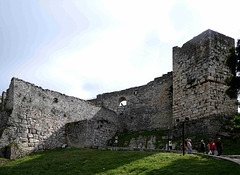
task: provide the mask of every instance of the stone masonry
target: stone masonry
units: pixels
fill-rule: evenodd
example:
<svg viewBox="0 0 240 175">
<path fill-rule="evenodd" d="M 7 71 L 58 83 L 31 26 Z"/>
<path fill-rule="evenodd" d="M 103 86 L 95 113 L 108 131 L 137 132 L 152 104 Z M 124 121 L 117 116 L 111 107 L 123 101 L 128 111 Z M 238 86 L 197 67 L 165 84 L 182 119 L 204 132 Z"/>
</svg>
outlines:
<svg viewBox="0 0 240 175">
<path fill-rule="evenodd" d="M 227 86 L 224 81 L 228 75 L 229 71 L 225 65 L 225 62 L 229 49 L 234 46 L 234 39 L 210 30 L 208 30 L 184 44 L 181 48 L 177 47 L 173 47 L 173 119 L 175 123 L 186 119 L 187 118 L 191 120 L 204 117 L 208 117 L 212 115 L 228 115 L 235 114 L 237 111 L 236 99 L 232 100 L 224 93 L 227 88 Z"/>
<path fill-rule="evenodd" d="M 161 77 L 157 78 L 145 85 L 124 90 L 111 93 L 107 93 L 98 95 L 96 100 L 90 100 L 97 105 L 110 109 L 114 111 L 119 115 L 119 119 L 121 122 L 121 130 L 139 131 L 143 130 L 166 129 L 168 128 L 171 122 L 172 116 L 172 72 L 169 72 Z M 121 101 L 125 101 L 126 105 L 121 105 Z"/>
<path fill-rule="evenodd" d="M 65 124 L 94 118 L 101 111 L 108 111 L 105 109 L 92 105 L 88 102 L 74 97 L 70 97 L 53 91 L 43 89 L 34 85 L 15 78 L 13 78 L 7 93 L 7 97 L 4 101 L 4 109 L 5 115 L 1 115 L 1 124 L 0 153 L 3 157 L 5 153 L 5 147 L 14 143 L 18 145 L 20 151 L 19 156 L 27 154 L 32 152 L 60 147 L 64 144 L 67 144 L 67 140 L 65 130 Z M 111 112 L 112 117 L 116 123 L 117 120 Z"/>
<path fill-rule="evenodd" d="M 108 143 L 109 139 L 113 137 L 120 128 L 118 126 L 118 119 L 116 113 L 113 111 L 108 110 L 104 108 L 103 108 L 91 119 L 87 120 L 83 120 L 66 124 L 66 130 L 67 142 L 69 146 L 74 147 L 81 147 L 79 148 L 88 147 L 97 148 L 104 146 Z"/>
<path fill-rule="evenodd" d="M 157 78 L 145 85 L 115 92 L 101 94 L 95 99 L 87 101 L 65 95 L 54 91 L 46 90 L 32 84 L 16 78 L 12 79 L 8 91 L 3 93 L 0 102 L 0 156 L 12 158 L 20 157 L 34 152 L 61 147 L 62 145 L 67 144 L 74 147 L 98 147 L 105 146 L 112 137 L 119 131 L 165 130 L 171 128 L 187 118 L 191 120 L 192 124 L 187 132 L 190 134 L 193 133 L 200 127 L 201 134 L 210 133 L 209 123 L 212 124 L 219 118 L 218 124 L 214 125 L 214 131 L 220 131 L 222 123 L 220 116 L 231 115 L 237 113 L 237 107 L 236 100 L 231 100 L 224 94 L 227 87 L 224 81 L 228 74 L 228 70 L 224 64 L 229 48 L 234 47 L 234 39 L 218 33 L 211 30 L 207 30 L 186 43 L 181 47 L 173 47 L 173 71 Z M 179 134 L 179 130 L 175 127 L 172 133 Z"/>
</svg>

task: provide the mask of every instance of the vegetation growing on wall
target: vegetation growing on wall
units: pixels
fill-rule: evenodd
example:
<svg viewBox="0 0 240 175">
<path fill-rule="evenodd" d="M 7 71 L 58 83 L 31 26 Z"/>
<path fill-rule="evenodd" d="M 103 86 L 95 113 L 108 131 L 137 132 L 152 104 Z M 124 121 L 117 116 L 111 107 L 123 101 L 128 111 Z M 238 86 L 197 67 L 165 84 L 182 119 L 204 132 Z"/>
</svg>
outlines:
<svg viewBox="0 0 240 175">
<path fill-rule="evenodd" d="M 151 136 L 155 136 L 156 138 L 155 148 L 160 149 L 166 149 L 166 145 L 168 141 L 168 131 L 166 130 L 156 130 L 152 131 L 148 131 L 130 132 L 131 131 L 125 132 L 118 132 L 111 140 L 113 144 L 116 136 L 118 136 L 118 141 L 119 141 L 117 145 L 119 147 L 129 147 L 129 142 L 130 144 L 131 139 L 137 139 L 141 136 L 145 136 L 147 138 L 146 143 L 148 142 Z M 240 153 L 240 142 L 236 142 L 236 139 L 234 139 L 230 137 L 221 137 L 221 140 L 223 144 L 224 148 L 223 154 L 228 155 L 239 155 Z M 200 151 L 200 144 L 201 140 L 204 140 L 206 147 L 205 151 L 207 152 L 208 150 L 207 146 L 213 138 L 215 141 L 221 136 L 212 136 L 202 135 L 192 134 L 190 135 L 185 135 L 185 138 L 190 138 L 192 141 L 193 149 L 198 151 L 199 153 Z M 176 145 L 175 150 L 181 150 L 180 145 L 182 141 L 182 136 L 178 136 L 180 137 L 173 137 L 172 142 Z M 230 121 L 238 124 L 236 125 L 235 123 L 236 129 L 237 130 L 233 129 L 238 133 L 239 133 L 240 133 L 240 114 L 238 114 L 235 118 Z M 147 148 L 147 145 L 144 145 L 145 148 Z M 239 134 L 239 138 L 240 138 L 240 134 Z"/>
<path fill-rule="evenodd" d="M 152 136 L 154 136 L 156 137 L 155 148 L 161 149 L 165 148 L 165 144 L 166 145 L 168 140 L 167 139 L 163 139 L 163 136 L 167 136 L 167 133 L 169 133 L 165 130 L 156 130 L 152 131 L 131 131 L 121 132 L 117 132 L 116 135 L 111 139 L 113 143 L 115 140 L 115 136 L 119 136 L 118 137 L 118 141 L 119 141 L 117 146 L 122 147 L 129 147 L 129 146 L 131 139 L 138 139 L 138 137 L 143 136 L 147 137 L 146 138 L 146 143 L 144 145 L 145 148 L 147 148 L 147 145 L 146 145 Z"/>
<path fill-rule="evenodd" d="M 233 140 L 234 138 L 237 142 L 240 147 L 240 113 L 237 114 L 237 116 L 236 114 L 232 120 L 230 120 L 229 124 L 231 127 L 231 131 L 234 136 Z"/>
<path fill-rule="evenodd" d="M 240 40 L 238 40 L 236 48 L 234 48 L 230 49 L 229 54 L 226 61 L 226 65 L 228 66 L 230 70 L 230 74 L 225 81 L 229 87 L 226 91 L 226 94 L 231 98 L 237 98 L 240 92 Z"/>
<path fill-rule="evenodd" d="M 17 149 L 19 149 L 19 147 L 18 143 L 14 142 L 11 143 L 6 146 L 9 147 L 13 147 Z"/>
</svg>

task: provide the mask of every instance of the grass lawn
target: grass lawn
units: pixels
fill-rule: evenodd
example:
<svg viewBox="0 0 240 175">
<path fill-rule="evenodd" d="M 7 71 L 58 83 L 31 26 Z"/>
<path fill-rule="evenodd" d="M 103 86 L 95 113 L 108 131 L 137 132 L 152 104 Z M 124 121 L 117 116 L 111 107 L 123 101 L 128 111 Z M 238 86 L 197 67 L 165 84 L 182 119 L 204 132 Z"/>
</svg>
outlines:
<svg viewBox="0 0 240 175">
<path fill-rule="evenodd" d="M 3 175 L 7 174 L 12 175 L 22 175 L 26 174 L 30 175 L 45 174 L 57 175 L 64 174 L 85 174 L 83 175 L 92 174 L 155 174 L 157 175 L 162 174 L 166 175 L 167 174 L 175 175 L 186 174 L 190 175 L 193 174 L 234 174 L 232 175 L 240 174 L 240 166 L 230 162 L 208 158 L 204 158 L 193 155 L 187 155 L 183 156 L 179 154 L 169 153 L 122 151 L 105 151 L 86 149 L 57 149 L 36 154 L 20 159 L 6 162 L 6 159 L 0 159 L 0 174 Z"/>
</svg>

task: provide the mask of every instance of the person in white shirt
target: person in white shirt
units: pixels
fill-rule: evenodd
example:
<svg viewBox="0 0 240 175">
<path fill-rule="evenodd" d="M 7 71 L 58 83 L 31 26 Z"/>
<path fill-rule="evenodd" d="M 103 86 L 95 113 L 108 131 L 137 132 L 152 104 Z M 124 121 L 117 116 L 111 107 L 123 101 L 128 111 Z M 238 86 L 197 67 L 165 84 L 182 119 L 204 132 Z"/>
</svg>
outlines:
<svg viewBox="0 0 240 175">
<path fill-rule="evenodd" d="M 173 141 L 169 140 L 169 150 L 172 150 L 172 142 Z"/>
</svg>

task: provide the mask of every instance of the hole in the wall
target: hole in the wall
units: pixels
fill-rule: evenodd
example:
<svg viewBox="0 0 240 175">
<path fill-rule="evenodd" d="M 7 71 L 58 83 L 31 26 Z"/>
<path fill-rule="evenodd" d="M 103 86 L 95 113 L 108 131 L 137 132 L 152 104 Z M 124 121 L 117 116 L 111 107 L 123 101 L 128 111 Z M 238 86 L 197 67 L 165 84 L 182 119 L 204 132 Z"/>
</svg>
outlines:
<svg viewBox="0 0 240 175">
<path fill-rule="evenodd" d="M 134 95 L 137 95 L 138 93 L 138 91 L 136 89 L 134 92 Z"/>
<path fill-rule="evenodd" d="M 102 125 L 98 125 L 97 128 L 98 129 L 102 128 Z"/>
<path fill-rule="evenodd" d="M 127 105 L 127 101 L 125 97 L 121 97 L 120 99 L 119 97 L 119 106 L 126 106 Z"/>
<path fill-rule="evenodd" d="M 176 119 L 177 124 L 180 120 L 178 119 Z"/>
<path fill-rule="evenodd" d="M 53 101 L 54 103 L 58 103 L 58 99 L 56 98 L 54 98 Z"/>
</svg>

